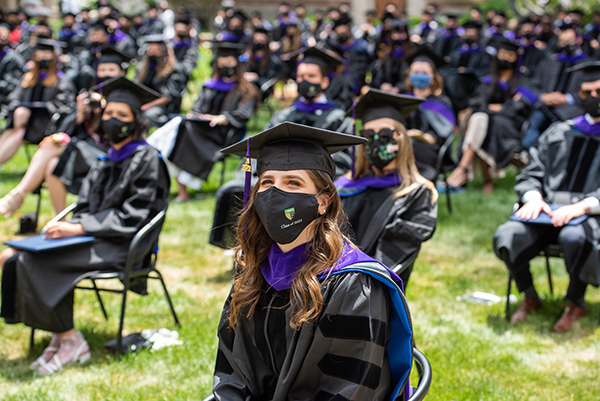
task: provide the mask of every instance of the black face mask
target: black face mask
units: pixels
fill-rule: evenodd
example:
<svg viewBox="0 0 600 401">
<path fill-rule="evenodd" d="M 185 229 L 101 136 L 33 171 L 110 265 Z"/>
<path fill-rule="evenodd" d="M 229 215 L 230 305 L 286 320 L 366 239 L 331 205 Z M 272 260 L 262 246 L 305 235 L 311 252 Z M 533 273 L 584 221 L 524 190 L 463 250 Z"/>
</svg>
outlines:
<svg viewBox="0 0 600 401">
<path fill-rule="evenodd" d="M 575 53 L 577 49 L 577 46 L 574 44 L 568 44 L 570 45 L 560 46 L 562 47 L 557 47 L 557 52 L 566 54 L 567 55 L 571 55 Z"/>
<path fill-rule="evenodd" d="M 311 83 L 305 80 L 304 80 L 298 84 L 298 91 L 299 95 L 306 99 L 306 100 L 311 101 L 315 99 L 322 91 L 321 85 L 317 84 Z"/>
<path fill-rule="evenodd" d="M 148 59 L 151 64 L 157 64 L 157 63 L 159 59 L 159 57 L 155 55 L 150 55 L 152 56 L 148 56 Z"/>
<path fill-rule="evenodd" d="M 338 36 L 338 42 L 342 44 L 347 42 L 350 38 L 350 36 L 346 34 L 343 34 Z"/>
<path fill-rule="evenodd" d="M 378 132 L 371 130 L 361 130 L 361 136 L 362 136 L 371 140 L 365 145 L 365 151 L 367 159 L 371 165 L 375 166 L 378 170 L 382 170 L 386 166 L 395 159 L 398 153 L 397 144 L 398 144 L 397 140 L 393 138 L 394 130 L 388 129 L 383 129 Z M 394 150 L 390 149 L 392 148 L 397 148 Z"/>
<path fill-rule="evenodd" d="M 525 33 L 527 34 L 523 34 L 522 37 L 527 40 L 531 40 L 533 38 L 533 34 L 531 33 Z"/>
<path fill-rule="evenodd" d="M 231 33 L 235 36 L 242 36 L 244 32 L 245 31 L 241 28 L 235 28 L 231 30 Z"/>
<path fill-rule="evenodd" d="M 594 97 L 593 96 L 583 100 L 582 105 L 586 113 L 588 113 L 591 117 L 596 118 L 600 117 L 600 98 Z"/>
<path fill-rule="evenodd" d="M 105 77 L 96 77 L 96 82 L 98 83 L 102 83 L 112 78 L 113 77 L 107 76 L 103 76 Z"/>
<path fill-rule="evenodd" d="M 502 59 L 498 59 L 498 66 L 499 70 L 510 70 L 515 68 L 516 64 L 516 62 L 511 62 L 507 60 Z"/>
<path fill-rule="evenodd" d="M 104 44 L 101 42 L 91 42 L 90 45 L 92 49 L 95 48 L 101 47 Z"/>
<path fill-rule="evenodd" d="M 104 133 L 104 135 L 112 144 L 120 143 L 133 133 L 136 127 L 135 121 L 129 122 L 125 122 L 119 119 L 113 117 L 108 120 L 101 120 L 101 128 Z"/>
<path fill-rule="evenodd" d="M 469 46 L 471 46 L 475 43 L 475 39 L 468 37 L 463 39 L 463 43 Z"/>
<path fill-rule="evenodd" d="M 319 205 L 315 194 L 287 192 L 281 190 L 274 186 L 264 191 L 258 193 L 254 205 L 257 214 L 271 239 L 277 243 L 282 244 L 288 244 L 294 241 L 310 223 L 319 217 Z"/>
<path fill-rule="evenodd" d="M 39 69 L 43 71 L 46 71 L 50 69 L 52 62 L 52 60 L 41 60 L 37 62 Z"/>
<path fill-rule="evenodd" d="M 263 50 L 267 48 L 267 44 L 262 42 L 255 42 L 257 43 L 253 43 L 253 49 L 258 51 L 259 50 Z"/>
<path fill-rule="evenodd" d="M 180 42 L 181 40 L 182 42 L 188 39 L 188 35 L 183 34 L 179 34 L 177 35 Z"/>
<path fill-rule="evenodd" d="M 396 46 L 402 46 L 404 44 L 404 40 L 400 39 L 396 40 L 393 40 L 393 45 Z"/>
<path fill-rule="evenodd" d="M 234 76 L 236 74 L 237 66 L 235 67 L 229 67 L 223 66 L 225 67 L 219 67 L 218 70 L 219 76 L 223 78 L 230 78 Z"/>
</svg>

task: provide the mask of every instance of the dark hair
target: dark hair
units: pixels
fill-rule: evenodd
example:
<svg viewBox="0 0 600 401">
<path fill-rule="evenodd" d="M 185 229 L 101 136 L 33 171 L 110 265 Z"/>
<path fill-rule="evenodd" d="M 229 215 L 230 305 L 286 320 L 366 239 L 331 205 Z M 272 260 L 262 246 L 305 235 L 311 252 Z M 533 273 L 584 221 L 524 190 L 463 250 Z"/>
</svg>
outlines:
<svg viewBox="0 0 600 401">
<path fill-rule="evenodd" d="M 135 109 L 130 106 L 131 109 L 134 115 L 135 129 L 133 133 L 133 141 L 142 141 L 147 137 L 149 129 L 149 122 L 140 109 Z M 105 108 L 101 108 L 98 118 L 93 121 L 90 127 L 90 131 L 96 134 L 101 137 L 104 137 L 105 134 L 102 129 L 102 116 L 104 112 Z"/>
<path fill-rule="evenodd" d="M 490 98 L 498 88 L 498 83 L 500 79 L 500 74 L 499 61 L 496 55 L 492 60 L 490 75 L 491 80 L 489 89 L 487 94 Z M 513 52 L 517 54 L 517 61 L 513 70 L 513 74 L 509 79 L 507 83 L 509 87 L 508 92 L 511 96 L 515 94 L 515 91 L 519 83 L 518 64 L 518 52 Z"/>
</svg>

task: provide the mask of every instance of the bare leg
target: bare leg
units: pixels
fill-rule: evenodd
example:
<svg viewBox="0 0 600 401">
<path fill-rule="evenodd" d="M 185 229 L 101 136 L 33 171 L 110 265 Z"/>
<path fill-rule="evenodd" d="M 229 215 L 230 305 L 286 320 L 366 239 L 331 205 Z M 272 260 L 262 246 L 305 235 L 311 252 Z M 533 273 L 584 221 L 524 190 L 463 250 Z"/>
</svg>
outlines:
<svg viewBox="0 0 600 401">
<path fill-rule="evenodd" d="M 189 194 L 186 186 L 177 181 L 178 191 L 177 200 L 181 202 L 185 202 L 189 201 Z"/>
<path fill-rule="evenodd" d="M 14 156 L 22 144 L 23 139 L 25 132 L 25 128 L 31 114 L 29 109 L 22 107 L 18 107 L 13 113 L 13 128 L 5 130 L 0 136 L 0 165 L 4 164 Z"/>
<path fill-rule="evenodd" d="M 0 252 L 0 270 L 2 269 L 6 260 L 13 256 L 17 252 L 15 248 L 9 247 Z"/>
<path fill-rule="evenodd" d="M 467 182 L 468 178 L 468 173 L 472 166 L 476 153 L 470 145 L 463 151 L 463 154 L 459 162 L 459 166 L 453 170 L 447 180 L 448 184 L 449 185 L 455 188 L 459 187 L 463 185 Z"/>
<path fill-rule="evenodd" d="M 56 145 L 52 143 L 46 143 L 40 146 L 34 155 L 26 172 L 23 178 L 16 188 L 20 189 L 23 192 L 28 193 L 34 190 L 43 182 L 45 173 L 49 162 L 53 159 L 57 159 L 62 154 L 62 150 Z"/>
<path fill-rule="evenodd" d="M 481 162 L 482 173 L 484 180 L 483 192 L 486 194 L 490 194 L 492 193 L 494 189 L 494 185 L 491 176 L 490 170 L 490 166 L 483 160 L 479 161 Z"/>
<path fill-rule="evenodd" d="M 53 174 L 53 172 L 59 160 L 59 156 L 55 156 L 55 157 L 49 160 L 46 166 L 44 178 L 45 178 L 46 184 L 55 213 L 57 214 L 65 208 L 66 204 L 67 189 L 65 185 L 58 177 Z"/>
<path fill-rule="evenodd" d="M 90 358 L 90 351 L 89 346 L 82 334 L 74 329 L 71 329 L 62 333 L 53 333 L 53 338 L 58 337 L 59 348 L 56 352 L 48 361 L 38 358 L 39 364 L 38 372 L 43 375 L 53 374 L 61 370 L 65 366 L 77 362 L 83 363 Z"/>
</svg>

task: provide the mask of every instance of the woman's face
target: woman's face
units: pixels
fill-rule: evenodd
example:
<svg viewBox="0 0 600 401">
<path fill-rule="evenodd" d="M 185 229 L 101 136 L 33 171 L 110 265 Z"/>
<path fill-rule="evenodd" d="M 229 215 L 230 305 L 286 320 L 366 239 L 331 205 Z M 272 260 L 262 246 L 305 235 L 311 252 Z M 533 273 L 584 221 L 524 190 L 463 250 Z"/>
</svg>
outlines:
<svg viewBox="0 0 600 401">
<path fill-rule="evenodd" d="M 146 53 L 149 56 L 156 56 L 160 57 L 163 56 L 163 45 L 160 43 L 149 43 L 147 48 Z"/>
<path fill-rule="evenodd" d="M 217 62 L 216 63 L 218 68 L 226 67 L 231 68 L 236 68 L 238 64 L 238 61 L 236 57 L 232 56 L 228 56 L 226 57 L 221 57 L 217 58 Z"/>
<path fill-rule="evenodd" d="M 111 101 L 106 106 L 102 115 L 102 120 L 106 121 L 112 118 L 115 118 L 124 122 L 134 122 L 135 116 L 131 108 L 128 104 L 119 102 L 115 102 Z"/>
<path fill-rule="evenodd" d="M 288 171 L 268 170 L 261 175 L 259 191 L 260 193 L 274 186 L 283 191 L 290 192 L 315 194 L 317 192 L 316 187 L 312 180 L 310 178 L 306 170 L 294 170 Z"/>
<path fill-rule="evenodd" d="M 499 49 L 497 55 L 498 60 L 505 60 L 509 62 L 513 62 L 517 61 L 517 57 L 518 57 L 516 52 L 504 49 Z"/>
<path fill-rule="evenodd" d="M 363 125 L 363 130 L 373 130 L 376 134 L 383 129 L 389 129 L 394 131 L 393 138 L 398 140 L 399 134 L 396 128 L 397 121 L 390 118 L 381 118 L 379 119 L 371 120 Z M 370 137 L 366 139 L 371 139 Z"/>
</svg>

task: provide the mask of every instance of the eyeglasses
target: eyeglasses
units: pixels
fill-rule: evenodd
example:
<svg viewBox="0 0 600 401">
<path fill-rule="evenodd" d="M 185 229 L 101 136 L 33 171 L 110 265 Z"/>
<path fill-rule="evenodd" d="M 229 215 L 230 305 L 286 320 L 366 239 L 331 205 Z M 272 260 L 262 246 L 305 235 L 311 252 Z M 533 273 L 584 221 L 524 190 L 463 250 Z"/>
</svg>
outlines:
<svg viewBox="0 0 600 401">
<path fill-rule="evenodd" d="M 589 90 L 580 90 L 580 97 L 585 100 L 586 99 L 590 98 L 591 96 L 598 97 L 599 97 L 600 87 L 599 89 Z"/>
<path fill-rule="evenodd" d="M 377 132 L 372 129 L 364 129 L 360 130 L 360 134 L 361 136 L 370 140 L 381 138 L 388 138 L 391 139 L 395 135 L 393 134 L 399 132 L 395 129 L 389 128 L 384 128 Z"/>
</svg>

